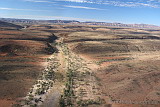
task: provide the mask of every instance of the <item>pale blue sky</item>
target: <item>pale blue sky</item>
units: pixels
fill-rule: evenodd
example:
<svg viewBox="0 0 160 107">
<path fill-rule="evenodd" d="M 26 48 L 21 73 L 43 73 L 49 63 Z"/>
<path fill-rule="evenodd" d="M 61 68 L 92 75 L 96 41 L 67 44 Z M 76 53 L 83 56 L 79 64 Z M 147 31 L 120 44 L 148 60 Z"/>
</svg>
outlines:
<svg viewBox="0 0 160 107">
<path fill-rule="evenodd" d="M 58 19 L 72 20 L 87 21 L 97 21 L 110 22 L 131 23 L 135 23 L 140 24 L 138 23 L 150 24 L 159 25 L 160 27 L 160 19 L 159 21 L 160 15 L 160 0 L 0 0 L 0 17 L 13 18 L 17 18 L 38 19 L 42 19 L 46 20 L 49 19 L 53 20 Z"/>
</svg>

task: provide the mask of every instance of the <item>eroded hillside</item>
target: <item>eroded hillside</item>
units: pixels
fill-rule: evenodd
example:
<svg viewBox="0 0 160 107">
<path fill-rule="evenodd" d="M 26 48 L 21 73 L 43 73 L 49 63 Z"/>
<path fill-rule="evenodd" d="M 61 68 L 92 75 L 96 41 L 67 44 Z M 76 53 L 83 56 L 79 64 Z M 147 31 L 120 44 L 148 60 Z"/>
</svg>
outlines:
<svg viewBox="0 0 160 107">
<path fill-rule="evenodd" d="M 71 106 L 76 107 L 86 106 L 91 107 L 111 107 L 109 106 L 118 107 L 159 107 L 160 99 L 160 72 L 159 74 L 160 68 L 159 66 L 160 62 L 160 30 L 156 29 L 143 29 L 123 28 L 119 28 L 83 25 L 31 25 L 24 29 L 7 28 L 3 27 L 0 32 L 0 39 L 1 73 L 1 82 L 0 86 L 1 90 L 1 102 L 13 103 L 18 98 L 22 98 L 28 96 L 26 102 L 21 105 L 37 105 L 45 107 L 49 107 L 52 105 L 67 107 Z M 51 44 L 56 38 L 56 43 Z M 42 96 L 47 93 L 45 97 Z M 46 70 L 43 70 L 45 66 Z M 52 72 L 54 75 L 52 78 Z M 31 86 L 33 90 L 30 90 Z"/>
<path fill-rule="evenodd" d="M 102 91 L 101 97 L 105 97 L 106 103 L 112 104 L 112 106 L 135 106 L 135 107 L 140 106 L 158 106 L 160 100 L 159 91 L 159 74 L 160 69 L 159 65 L 160 61 L 160 54 L 159 56 L 160 48 L 160 40 L 159 42 L 160 34 L 160 30 L 144 29 L 115 28 L 107 27 L 103 28 L 95 26 L 75 26 L 55 25 L 51 25 L 50 29 L 46 29 L 45 31 L 52 32 L 63 39 L 61 40 L 68 45 L 70 51 L 71 51 L 78 55 L 87 61 L 94 63 L 96 65 L 88 66 L 91 70 L 92 68 L 99 81 L 100 90 L 98 91 Z M 109 97 L 112 101 L 110 103 L 105 96 Z M 135 104 L 140 104 L 138 105 L 133 105 Z M 129 104 L 134 104 L 130 105 Z"/>
<path fill-rule="evenodd" d="M 30 89 L 42 72 L 41 71 L 43 70 L 47 63 L 46 58 L 51 57 L 49 56 L 57 50 L 49 44 L 52 43 L 55 38 L 55 36 L 50 33 L 48 33 L 40 31 L 33 31 L 25 29 L 21 29 L 22 27 L 18 25 L 15 25 L 4 22 L 0 22 L 0 74 L 0 106 L 3 107 L 9 107 L 13 104 L 15 104 L 17 100 L 26 96 Z"/>
</svg>

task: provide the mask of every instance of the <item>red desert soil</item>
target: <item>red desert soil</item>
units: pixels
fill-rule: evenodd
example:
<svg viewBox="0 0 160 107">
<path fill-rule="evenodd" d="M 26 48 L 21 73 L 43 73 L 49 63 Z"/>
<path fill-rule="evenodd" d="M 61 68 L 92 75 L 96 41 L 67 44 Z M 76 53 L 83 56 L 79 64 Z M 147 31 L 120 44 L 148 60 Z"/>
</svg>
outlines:
<svg viewBox="0 0 160 107">
<path fill-rule="evenodd" d="M 102 70 L 102 72 L 98 72 L 97 75 L 100 79 L 101 77 L 101 83 L 103 84 L 102 89 L 107 95 L 111 96 L 113 100 L 131 101 L 136 102 L 147 101 L 152 103 L 152 101 L 155 101 L 157 105 L 158 104 L 159 98 L 158 94 L 159 92 L 158 90 L 160 85 L 159 80 L 160 77 L 159 70 L 157 70 L 159 63 L 159 61 L 150 62 L 155 65 L 148 65 L 147 62 L 140 62 L 134 63 L 133 67 L 131 69 L 127 64 L 125 65 L 116 64 L 107 68 Z M 152 72 L 149 71 L 151 70 Z M 129 64 L 131 63 L 127 63 Z M 143 63 L 143 65 L 141 64 Z"/>
<path fill-rule="evenodd" d="M 15 101 L 11 100 L 7 99 L 9 100 L 0 100 L 0 107 L 11 107 L 14 103 L 15 105 Z"/>
<path fill-rule="evenodd" d="M 87 32 L 82 33 L 76 32 L 69 34 L 64 38 L 72 51 L 77 54 L 84 57 L 84 58 L 94 62 L 101 62 L 99 68 L 96 73 L 97 76 L 100 80 L 101 85 L 101 89 L 105 95 L 109 96 L 113 101 L 122 101 L 118 104 L 112 104 L 115 106 L 125 107 L 129 106 L 130 107 L 141 106 L 140 104 L 138 105 L 133 104 L 128 105 L 124 103 L 123 106 L 123 101 L 130 101 L 139 103 L 144 102 L 146 103 L 149 102 L 147 106 L 144 105 L 144 107 L 150 106 L 149 104 L 155 102 L 152 107 L 159 107 L 160 95 L 160 72 L 159 74 L 160 68 L 160 58 L 159 51 L 160 53 L 159 43 L 160 43 L 159 39 L 152 39 L 150 36 L 155 34 L 152 32 L 145 33 L 145 30 L 142 30 L 142 32 L 133 32 L 125 31 L 121 30 L 107 31 L 106 34 L 102 37 L 109 36 L 110 40 L 104 39 L 106 40 L 100 39 L 103 38 L 96 33 L 94 39 L 90 39 L 87 33 L 92 34 Z M 145 37 L 147 39 L 141 39 L 141 37 Z M 122 37 L 124 39 L 118 39 Z M 111 39 L 113 35 L 113 40 Z M 127 39 L 132 38 L 134 39 Z"/>
<path fill-rule="evenodd" d="M 17 34 L 15 35 L 19 34 L 23 34 L 23 32 L 19 31 L 15 30 L 17 31 L 11 30 L 2 30 L 4 31 L 0 31 L 0 34 L 3 35 L 3 34 L 6 35 L 4 34 L 10 35 L 12 35 Z"/>
<path fill-rule="evenodd" d="M 49 41 L 51 36 L 52 36 L 51 33 L 47 33 L 45 32 L 39 31 L 19 30 L 19 31 L 15 29 L 13 30 L 6 30 L 11 27 L 7 27 L 6 29 L 4 28 L 0 30 L 0 84 L 0 107 L 11 107 L 11 105 L 21 98 L 25 97 L 29 91 L 32 86 L 33 85 L 34 85 L 37 79 L 41 74 L 41 72 L 44 68 L 46 66 L 47 62 L 46 58 L 50 57 L 51 54 L 55 51 L 54 47 L 51 47 L 48 41 Z"/>
</svg>

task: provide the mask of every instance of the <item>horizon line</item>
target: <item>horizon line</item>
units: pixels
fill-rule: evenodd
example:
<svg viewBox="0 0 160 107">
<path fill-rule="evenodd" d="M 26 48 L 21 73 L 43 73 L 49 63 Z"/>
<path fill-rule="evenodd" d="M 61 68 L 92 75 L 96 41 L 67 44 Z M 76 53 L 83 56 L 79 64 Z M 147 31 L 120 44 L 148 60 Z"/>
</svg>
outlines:
<svg viewBox="0 0 160 107">
<path fill-rule="evenodd" d="M 151 25 L 155 26 L 160 27 L 160 25 L 151 24 L 143 23 L 126 23 L 120 22 L 116 21 L 118 22 L 114 22 L 100 21 L 95 21 L 97 20 L 93 21 L 95 20 L 90 21 L 86 21 L 88 20 L 84 21 L 76 20 L 76 18 L 74 19 L 43 19 L 29 18 L 21 18 L 7 17 L 0 17 L 0 19 L 14 19 L 25 20 L 29 20 L 42 21 L 46 21 L 59 20 L 72 21 L 85 22 L 98 23 L 117 23 L 121 24 L 132 25 L 132 24 L 136 25 L 136 24 L 140 25 L 144 24 L 145 25 Z M 78 18 L 77 17 L 77 19 L 78 19 Z"/>
</svg>

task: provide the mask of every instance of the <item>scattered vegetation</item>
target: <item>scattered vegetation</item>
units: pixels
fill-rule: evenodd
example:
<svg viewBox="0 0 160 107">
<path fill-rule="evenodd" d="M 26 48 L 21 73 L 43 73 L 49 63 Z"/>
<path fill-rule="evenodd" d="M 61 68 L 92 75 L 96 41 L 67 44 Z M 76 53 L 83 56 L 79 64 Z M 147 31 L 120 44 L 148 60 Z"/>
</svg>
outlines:
<svg viewBox="0 0 160 107">
<path fill-rule="evenodd" d="M 98 65 L 100 65 L 105 62 L 120 61 L 131 60 L 132 58 L 125 57 L 127 58 L 123 58 L 111 59 L 103 59 L 99 61 L 94 62 Z"/>
<path fill-rule="evenodd" d="M 25 99 L 21 101 L 21 106 L 27 105 L 31 107 L 35 107 L 39 105 L 38 104 L 43 102 L 43 99 L 42 98 L 44 94 L 48 92 L 51 87 L 53 87 L 53 83 L 55 80 L 55 72 L 58 68 L 59 64 L 57 60 L 56 59 L 55 57 L 54 59 L 54 53 L 52 57 L 47 59 L 48 64 L 49 63 L 48 65 L 42 73 L 42 76 L 41 74 L 39 81 L 38 79 L 36 83 L 33 87 L 28 94 Z"/>
<path fill-rule="evenodd" d="M 95 76 L 92 72 L 90 68 L 87 67 L 87 64 L 83 59 L 69 51 L 69 50 L 66 44 L 62 43 L 59 43 L 59 47 L 60 46 L 63 53 L 64 53 L 65 58 L 65 62 L 67 65 L 66 70 L 66 78 L 65 87 L 63 93 L 60 98 L 60 100 L 59 102 L 61 107 L 68 107 L 83 106 L 94 105 L 98 105 L 102 104 L 102 103 L 99 97 L 96 96 L 96 93 L 98 96 L 97 89 L 94 85 L 98 85 L 97 84 L 93 82 L 97 81 Z M 85 89 L 86 87 L 91 88 L 92 92 L 90 93 L 88 92 L 90 91 Z M 93 98 L 89 98 L 90 94 L 95 94 L 95 97 Z M 99 100 L 94 100 L 96 98 Z M 83 86 L 84 88 L 84 89 L 82 88 Z"/>
<path fill-rule="evenodd" d="M 78 106 L 81 107 L 82 106 L 83 107 L 83 106 L 96 105 L 100 105 L 104 103 L 105 103 L 104 99 L 99 98 L 95 100 L 88 99 L 90 100 L 81 100 L 77 101 Z"/>
</svg>

